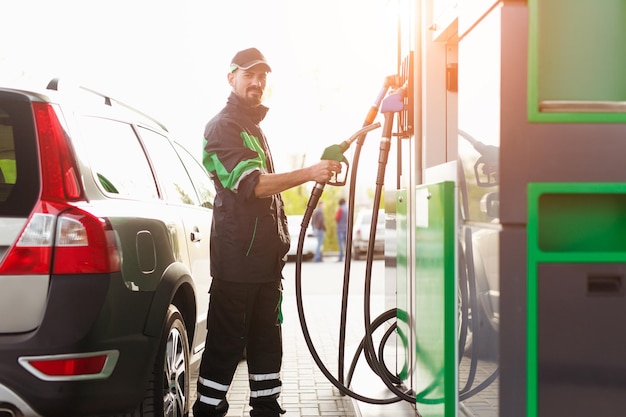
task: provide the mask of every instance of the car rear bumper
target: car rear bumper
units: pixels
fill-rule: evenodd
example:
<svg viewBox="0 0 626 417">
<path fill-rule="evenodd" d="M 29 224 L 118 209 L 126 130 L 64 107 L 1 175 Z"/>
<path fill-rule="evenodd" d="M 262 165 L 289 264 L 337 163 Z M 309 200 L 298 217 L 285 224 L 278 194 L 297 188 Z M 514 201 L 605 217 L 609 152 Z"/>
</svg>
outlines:
<svg viewBox="0 0 626 417">
<path fill-rule="evenodd" d="M 143 332 L 153 293 L 132 292 L 124 286 L 121 276 L 115 275 L 59 276 L 51 278 L 50 295 L 43 322 L 35 331 L 24 334 L 0 335 L 0 410 L 5 406 L 8 415 L 25 416 L 61 416 L 65 417 L 91 415 L 102 413 L 115 413 L 134 408 L 143 398 L 145 386 L 136 381 L 147 381 L 152 371 L 157 343 Z M 115 367 L 100 378 L 74 376 L 60 380 L 51 380 L 23 366 L 24 358 L 34 357 L 38 358 L 76 356 L 92 352 L 116 352 Z"/>
<path fill-rule="evenodd" d="M 0 416 L 15 417 L 43 417 L 30 407 L 28 403 L 17 394 L 7 387 L 0 384 Z"/>
</svg>

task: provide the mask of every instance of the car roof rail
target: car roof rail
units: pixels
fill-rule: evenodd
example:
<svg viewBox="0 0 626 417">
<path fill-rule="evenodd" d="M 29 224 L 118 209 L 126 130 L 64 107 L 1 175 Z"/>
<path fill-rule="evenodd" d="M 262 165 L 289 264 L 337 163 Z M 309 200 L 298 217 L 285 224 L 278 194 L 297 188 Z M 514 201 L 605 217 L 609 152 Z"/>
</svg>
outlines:
<svg viewBox="0 0 626 417">
<path fill-rule="evenodd" d="M 159 126 L 162 129 L 168 133 L 168 128 L 162 123 L 153 117 L 123 102 L 113 98 L 108 95 L 84 86 L 80 85 L 78 88 L 87 92 L 103 98 L 105 105 L 112 107 L 114 103 L 125 108 L 134 112 L 148 119 Z M 49 82 L 46 88 L 49 90 L 59 91 L 60 82 L 60 78 L 52 78 Z"/>
</svg>

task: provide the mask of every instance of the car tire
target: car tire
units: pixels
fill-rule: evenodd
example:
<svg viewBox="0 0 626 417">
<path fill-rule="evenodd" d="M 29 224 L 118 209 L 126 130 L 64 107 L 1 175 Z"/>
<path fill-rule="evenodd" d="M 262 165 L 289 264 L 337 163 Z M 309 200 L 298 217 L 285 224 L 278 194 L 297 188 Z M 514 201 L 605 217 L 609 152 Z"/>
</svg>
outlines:
<svg viewBox="0 0 626 417">
<path fill-rule="evenodd" d="M 187 416 L 189 412 L 190 381 L 189 364 L 189 342 L 186 327 L 182 315 L 175 306 L 170 305 L 167 315 L 166 322 L 155 364 L 154 373 L 155 377 L 154 391 L 155 405 L 157 405 L 157 417 L 166 416 L 180 417 Z"/>
<path fill-rule="evenodd" d="M 186 417 L 189 413 L 190 389 L 189 358 L 189 342 L 186 327 L 182 315 L 175 306 L 170 305 L 168 310 L 152 376 L 148 384 L 145 397 L 137 413 L 132 414 L 141 417 Z"/>
</svg>

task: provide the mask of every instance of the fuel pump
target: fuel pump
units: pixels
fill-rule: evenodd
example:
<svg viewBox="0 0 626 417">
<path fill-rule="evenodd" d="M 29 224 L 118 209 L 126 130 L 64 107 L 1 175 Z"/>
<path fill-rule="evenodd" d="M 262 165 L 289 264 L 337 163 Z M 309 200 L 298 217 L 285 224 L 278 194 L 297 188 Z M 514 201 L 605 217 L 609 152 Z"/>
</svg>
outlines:
<svg viewBox="0 0 626 417">
<path fill-rule="evenodd" d="M 400 385 L 386 371 L 373 350 L 372 331 L 403 313 L 384 335 L 383 344 L 392 331 L 408 329 L 407 370 L 399 373 L 415 393 L 406 397 L 428 416 L 486 415 L 516 417 L 539 417 L 561 415 L 625 416 L 624 379 L 626 338 L 623 331 L 626 248 L 624 244 L 626 195 L 623 158 L 626 112 L 625 54 L 614 54 L 623 49 L 626 33 L 619 2 L 559 1 L 489 2 L 464 8 L 453 2 L 429 0 L 402 2 L 398 27 L 398 50 L 415 54 L 415 74 L 406 75 L 416 83 L 408 91 L 415 99 L 414 143 L 400 141 L 399 171 L 392 217 L 398 225 L 397 261 L 398 283 L 405 277 L 407 299 L 396 298 L 396 312 L 386 313 L 366 324 L 366 336 L 359 347 L 374 370 L 389 385 Z M 319 368 L 339 390 L 361 401 L 383 404 L 384 400 L 368 400 L 345 388 L 350 382 L 334 379 L 323 366 Z M 492 350 L 485 357 L 476 356 L 482 345 Z M 473 138 L 468 132 L 494 145 L 486 145 Z M 381 143 L 381 164 L 386 152 Z"/>
</svg>

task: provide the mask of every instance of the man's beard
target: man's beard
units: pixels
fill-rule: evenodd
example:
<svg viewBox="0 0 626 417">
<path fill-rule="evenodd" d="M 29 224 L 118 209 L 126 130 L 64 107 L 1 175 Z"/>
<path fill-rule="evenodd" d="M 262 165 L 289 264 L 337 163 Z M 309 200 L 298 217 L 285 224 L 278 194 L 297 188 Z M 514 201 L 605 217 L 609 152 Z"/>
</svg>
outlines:
<svg viewBox="0 0 626 417">
<path fill-rule="evenodd" d="M 245 92 L 247 93 L 250 91 L 257 91 L 259 94 L 259 96 L 251 96 L 247 94 L 244 98 L 244 101 L 248 106 L 253 107 L 259 106 L 262 102 L 263 96 L 263 91 L 259 89 L 249 89 Z"/>
</svg>

